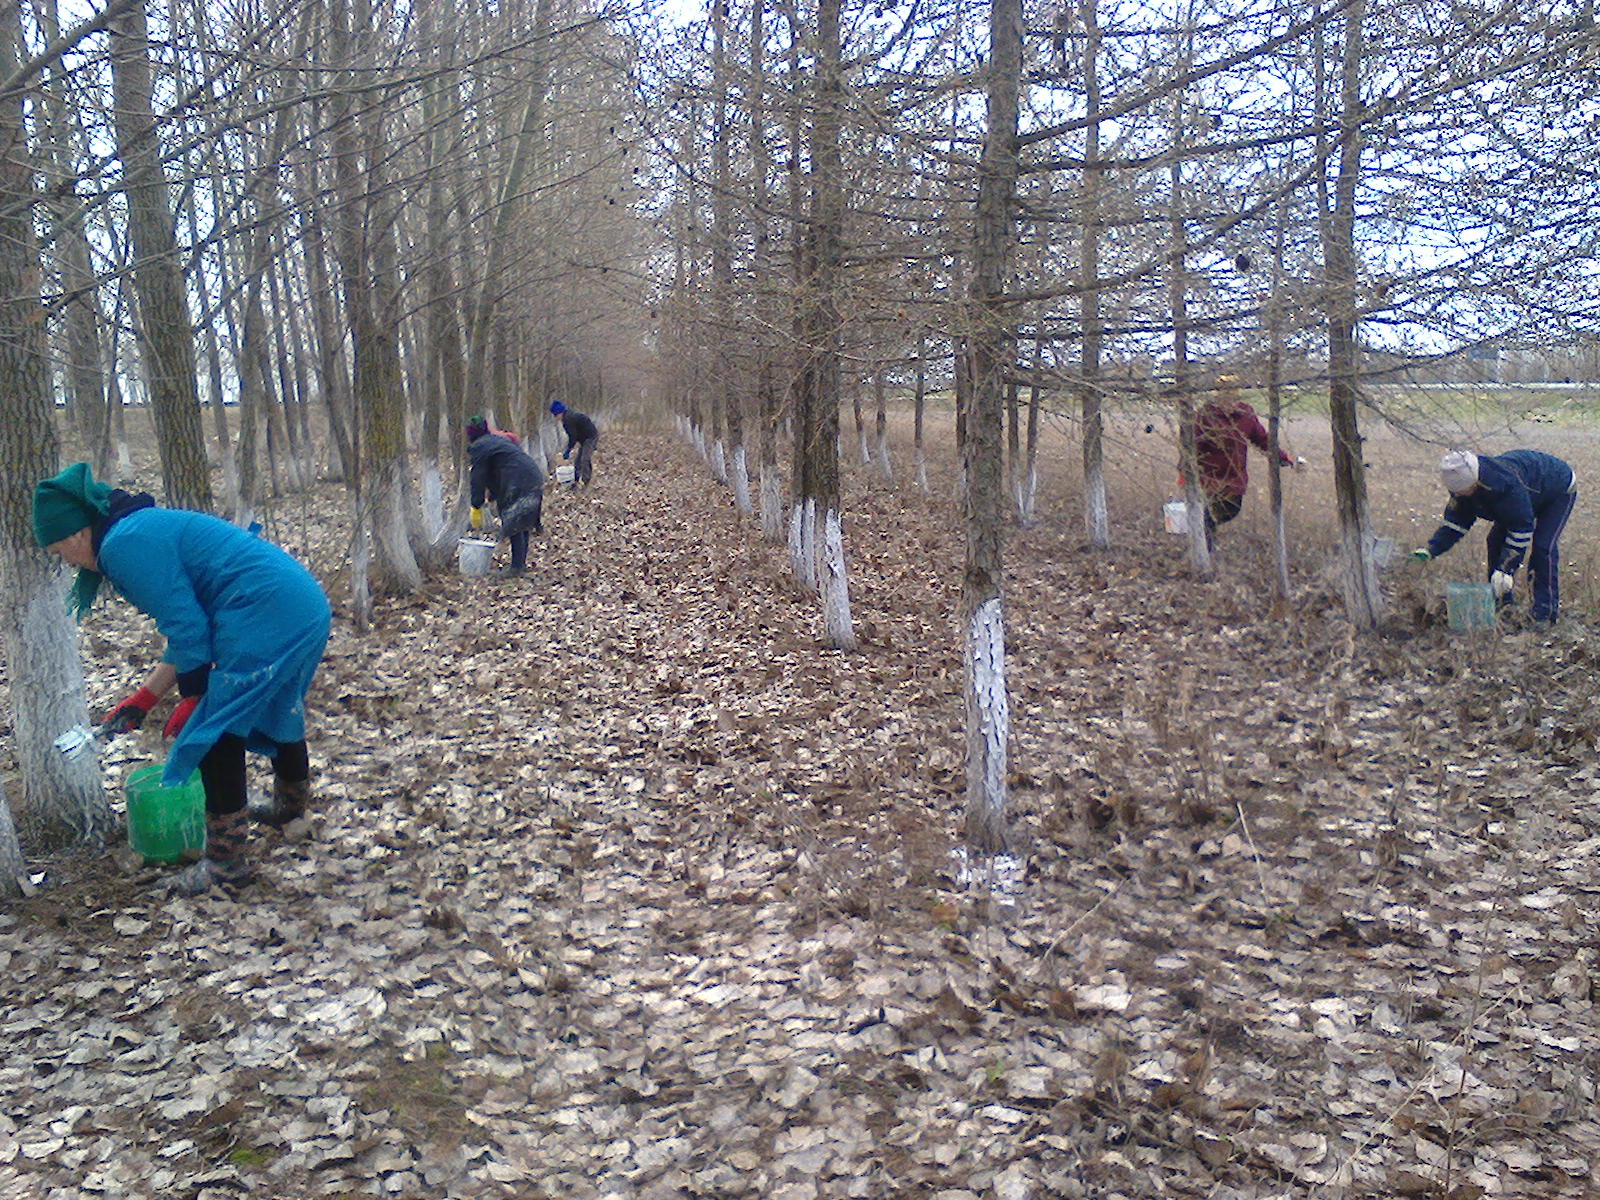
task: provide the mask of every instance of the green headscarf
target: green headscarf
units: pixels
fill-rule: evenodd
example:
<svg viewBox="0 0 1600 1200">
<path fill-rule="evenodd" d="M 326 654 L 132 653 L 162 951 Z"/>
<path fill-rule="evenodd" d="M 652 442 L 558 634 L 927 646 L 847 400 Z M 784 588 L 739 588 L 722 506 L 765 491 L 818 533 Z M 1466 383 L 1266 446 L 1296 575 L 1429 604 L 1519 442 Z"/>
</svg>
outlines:
<svg viewBox="0 0 1600 1200">
<path fill-rule="evenodd" d="M 112 489 L 109 485 L 95 481 L 88 462 L 78 462 L 66 468 L 56 475 L 37 484 L 33 498 L 33 521 L 36 540 L 41 547 L 46 547 L 71 536 L 108 514 Z M 80 568 L 68 599 L 68 606 L 80 620 L 92 605 L 103 577 L 99 572 Z"/>
</svg>

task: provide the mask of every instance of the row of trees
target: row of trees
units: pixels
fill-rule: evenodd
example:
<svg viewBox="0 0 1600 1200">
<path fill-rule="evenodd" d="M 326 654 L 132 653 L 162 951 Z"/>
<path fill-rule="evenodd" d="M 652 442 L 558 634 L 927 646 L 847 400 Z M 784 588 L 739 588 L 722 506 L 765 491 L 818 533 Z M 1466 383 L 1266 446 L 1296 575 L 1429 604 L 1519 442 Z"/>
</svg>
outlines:
<svg viewBox="0 0 1600 1200">
<path fill-rule="evenodd" d="M 851 644 L 837 483 L 838 413 L 843 393 L 892 386 L 913 394 L 919 430 L 930 356 L 955 385 L 968 539 L 962 629 L 967 651 L 969 826 L 980 845 L 1003 844 L 1005 718 L 999 545 L 1006 497 L 1027 518 L 1040 395 L 1069 396 L 1081 429 L 1084 530 L 1091 547 L 1110 545 L 1102 435 L 1104 409 L 1128 384 L 1131 362 L 1156 360 L 1160 387 L 1178 412 L 1192 505 L 1199 506 L 1191 400 L 1218 368 L 1264 387 L 1273 419 L 1288 383 L 1328 395 L 1348 614 L 1363 629 L 1382 618 L 1363 474 L 1360 413 L 1383 410 L 1373 378 L 1497 347 L 1558 349 L 1593 337 L 1600 42 L 1590 0 L 1565 0 L 1534 10 L 1519 4 L 1232 1 L 1053 0 L 1028 10 L 1010 0 L 859 4 L 712 0 L 709 18 L 652 60 L 667 108 L 660 142 L 674 164 L 673 268 L 662 307 L 672 392 L 688 433 L 749 512 L 746 440 L 758 447 L 762 528 L 776 537 L 773 435 L 783 393 L 795 432 L 790 543 L 796 577 L 820 596 L 832 645 Z M 1197 574 L 1211 572 L 1203 528 L 1194 521 L 1188 551 Z M 1018 390 L 1030 395 L 1027 441 L 1019 437 Z"/>
<path fill-rule="evenodd" d="M 49 0 L 0 2 L 0 223 L 0 584 L 14 600 L 3 619 L 25 831 L 41 844 L 103 832 L 110 819 L 93 755 L 64 760 L 50 742 L 86 718 L 84 683 L 55 563 L 31 544 L 31 485 L 60 468 L 59 419 L 88 450 L 101 478 L 125 478 L 124 403 L 147 403 L 157 435 L 163 501 L 250 521 L 268 488 L 302 487 L 324 470 L 345 481 L 358 522 L 351 547 L 353 611 L 364 621 L 372 595 L 409 589 L 451 552 L 464 515 L 460 431 L 469 403 L 502 423 L 533 429 L 547 399 L 637 387 L 648 322 L 649 223 L 642 203 L 646 130 L 632 86 L 639 40 L 614 11 L 578 0 L 524 0 L 463 10 L 431 0 L 395 8 L 360 0 L 293 0 L 278 6 L 111 0 L 86 18 Z M 0 887 L 17 878 L 17 836 L 0 804 Z"/>
<path fill-rule="evenodd" d="M 1404 4 L 1091 0 L 1026 8 L 1015 0 L 712 0 L 702 19 L 674 28 L 596 0 L 519 0 L 462 13 L 431 0 L 390 9 L 364 0 L 290 0 L 279 7 L 111 0 L 85 18 L 44 0 L 0 4 L 0 374 L 10 418 L 0 430 L 0 582 L 17 598 L 5 625 L 25 811 L 41 833 L 92 832 L 104 824 L 97 777 L 52 755 L 48 741 L 85 711 L 55 573 L 28 541 L 28 489 L 58 465 L 55 416 L 71 421 L 105 474 L 118 472 L 117 425 L 127 396 L 149 402 L 158 434 L 165 500 L 249 519 L 267 487 L 300 486 L 326 465 L 347 482 L 359 532 L 351 547 L 354 612 L 363 620 L 373 593 L 410 588 L 448 551 L 465 502 L 444 499 L 444 474 L 467 403 L 524 426 L 556 389 L 638 394 L 653 350 L 662 388 L 741 510 L 789 543 L 796 576 L 820 597 L 828 643 L 852 644 L 838 467 L 840 397 L 847 387 L 884 394 L 946 376 L 956 391 L 969 543 L 964 604 L 975 838 L 1002 841 L 1005 706 L 1000 527 L 1008 505 L 1030 511 L 1034 438 L 1022 440 L 1017 397 L 1069 396 L 1082 430 L 1084 527 L 1091 546 L 1110 545 L 1101 427 L 1135 360 L 1155 360 L 1192 455 L 1191 398 L 1214 363 L 1261 381 L 1272 400 L 1287 381 L 1325 386 L 1330 399 L 1350 616 L 1361 627 L 1379 619 L 1359 450 L 1366 363 L 1591 335 L 1596 35 L 1591 2 Z M 779 432 L 792 435 L 787 514 L 780 510 Z M 328 464 L 311 435 L 314 410 L 326 423 Z M 1197 572 L 1210 569 L 1198 529 L 1189 548 Z"/>
</svg>

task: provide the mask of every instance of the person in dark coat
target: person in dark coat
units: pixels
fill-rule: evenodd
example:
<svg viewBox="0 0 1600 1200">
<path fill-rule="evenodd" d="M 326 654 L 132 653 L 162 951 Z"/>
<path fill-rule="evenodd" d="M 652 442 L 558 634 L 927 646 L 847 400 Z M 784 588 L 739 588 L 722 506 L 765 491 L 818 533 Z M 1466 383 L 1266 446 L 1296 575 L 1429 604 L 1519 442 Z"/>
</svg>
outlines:
<svg viewBox="0 0 1600 1200">
<path fill-rule="evenodd" d="M 1556 456 L 1529 449 L 1517 449 L 1495 456 L 1480 456 L 1465 450 L 1451 450 L 1442 457 L 1439 468 L 1442 482 L 1450 495 L 1441 524 L 1424 548 L 1413 551 L 1413 558 L 1424 562 L 1450 550 L 1480 517 L 1492 523 L 1486 543 L 1489 580 L 1499 601 L 1509 603 L 1514 587 L 1514 576 L 1526 557 L 1532 584 L 1531 619 L 1540 622 L 1555 621 L 1559 612 L 1559 539 L 1577 500 L 1577 483 L 1574 468 Z"/>
<path fill-rule="evenodd" d="M 541 534 L 544 475 L 541 466 L 517 444 L 498 433 L 493 433 L 484 418 L 474 415 L 466 425 L 470 466 L 470 523 L 473 530 L 482 530 L 484 523 L 483 507 L 486 499 L 493 499 L 498 510 L 502 535 L 508 539 L 512 556 L 510 564 L 501 570 L 501 576 L 517 576 L 525 572 L 530 534 Z"/>
<path fill-rule="evenodd" d="M 32 502 L 37 543 L 79 569 L 69 603 L 81 620 L 105 579 L 154 622 L 167 641 L 163 659 L 134 694 L 111 710 L 102 725 L 114 733 L 137 727 L 176 683 L 180 698 L 163 730 L 174 742 L 161 777 L 165 786 L 181 786 L 198 767 L 204 787 L 207 837 L 204 857 L 168 879 L 169 889 L 188 895 L 249 882 L 253 875 L 243 855 L 247 814 L 280 827 L 303 815 L 310 795 L 304 699 L 328 640 L 332 610 L 316 578 L 285 551 L 252 533 L 209 514 L 157 508 L 149 495 L 133 495 L 94 480 L 88 463 L 77 463 L 37 485 Z M 271 756 L 275 782 L 272 798 L 247 801 L 245 750 Z"/>
<path fill-rule="evenodd" d="M 568 441 L 561 457 L 566 460 L 576 447 L 578 454 L 574 463 L 573 488 L 590 483 L 592 476 L 592 455 L 598 439 L 598 430 L 593 420 L 585 414 L 568 409 L 562 401 L 556 400 L 550 404 L 550 413 L 561 420 Z"/>
<path fill-rule="evenodd" d="M 1248 448 L 1253 445 L 1264 453 L 1270 450 L 1270 437 L 1253 408 L 1240 394 L 1236 380 L 1226 376 L 1218 383 L 1218 391 L 1200 409 L 1195 418 L 1196 451 L 1199 480 L 1206 503 L 1207 545 L 1211 545 L 1214 528 L 1239 516 L 1248 485 Z M 1283 465 L 1294 467 L 1298 462 L 1280 446 L 1278 459 Z"/>
</svg>

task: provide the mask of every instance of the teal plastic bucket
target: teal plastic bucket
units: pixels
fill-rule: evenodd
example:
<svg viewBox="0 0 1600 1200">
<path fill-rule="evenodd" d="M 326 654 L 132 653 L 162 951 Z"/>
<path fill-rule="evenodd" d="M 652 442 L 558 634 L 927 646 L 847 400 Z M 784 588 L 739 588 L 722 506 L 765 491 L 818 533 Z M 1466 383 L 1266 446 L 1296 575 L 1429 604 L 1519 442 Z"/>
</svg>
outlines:
<svg viewBox="0 0 1600 1200">
<path fill-rule="evenodd" d="M 164 763 L 139 768 L 129 775 L 125 784 L 129 845 L 149 862 L 171 864 L 181 861 L 185 855 L 202 853 L 205 843 L 204 787 L 198 772 L 192 773 L 186 782 L 176 787 L 162 786 L 161 779 Z"/>
<path fill-rule="evenodd" d="M 1494 591 L 1489 583 L 1449 583 L 1446 588 L 1446 607 L 1449 628 L 1454 631 L 1480 631 L 1494 628 L 1496 621 Z"/>
</svg>

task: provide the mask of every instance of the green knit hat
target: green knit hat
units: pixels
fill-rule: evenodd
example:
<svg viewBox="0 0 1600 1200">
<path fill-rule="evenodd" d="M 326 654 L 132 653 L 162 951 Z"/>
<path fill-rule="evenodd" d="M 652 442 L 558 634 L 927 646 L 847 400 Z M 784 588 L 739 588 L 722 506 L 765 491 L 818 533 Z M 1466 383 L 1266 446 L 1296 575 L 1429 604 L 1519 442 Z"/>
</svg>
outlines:
<svg viewBox="0 0 1600 1200">
<path fill-rule="evenodd" d="M 109 485 L 95 481 L 88 463 L 78 462 L 66 468 L 56 475 L 36 485 L 33 500 L 33 520 L 35 537 L 40 547 L 46 547 L 73 535 L 109 512 L 109 499 L 113 490 Z M 98 572 L 80 569 L 67 603 L 80 619 L 92 605 L 102 577 Z"/>
<path fill-rule="evenodd" d="M 49 546 L 70 536 L 108 513 L 111 486 L 94 480 L 88 462 L 80 462 L 69 466 L 53 477 L 36 484 L 33 500 L 33 522 L 36 539 L 41 547 Z"/>
</svg>

